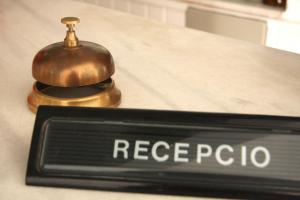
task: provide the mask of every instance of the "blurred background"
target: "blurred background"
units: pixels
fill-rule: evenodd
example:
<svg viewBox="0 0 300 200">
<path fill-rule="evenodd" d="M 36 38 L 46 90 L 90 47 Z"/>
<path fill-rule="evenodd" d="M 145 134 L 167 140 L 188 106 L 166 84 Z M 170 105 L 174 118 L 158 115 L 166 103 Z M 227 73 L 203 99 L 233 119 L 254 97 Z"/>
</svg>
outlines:
<svg viewBox="0 0 300 200">
<path fill-rule="evenodd" d="M 116 10 L 123 12 L 129 13 L 154 21 L 182 27 L 186 27 L 247 41 L 295 53 L 300 54 L 300 0 L 76 0 L 79 1 L 89 3 Z"/>
</svg>

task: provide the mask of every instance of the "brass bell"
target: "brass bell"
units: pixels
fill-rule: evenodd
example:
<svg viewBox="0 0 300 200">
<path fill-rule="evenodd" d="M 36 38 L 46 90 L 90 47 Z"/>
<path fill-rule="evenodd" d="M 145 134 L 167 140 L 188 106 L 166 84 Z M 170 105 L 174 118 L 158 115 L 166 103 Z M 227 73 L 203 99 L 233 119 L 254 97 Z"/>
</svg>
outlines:
<svg viewBox="0 0 300 200">
<path fill-rule="evenodd" d="M 36 112 L 39 105 L 71 106 L 94 107 L 113 107 L 119 105 L 121 97 L 121 93 L 116 87 L 111 77 L 114 73 L 115 68 L 113 58 L 109 51 L 104 47 L 98 44 L 86 41 L 79 41 L 74 30 L 75 25 L 79 23 L 79 18 L 73 17 L 66 17 L 61 19 L 61 22 L 66 25 L 68 29 L 64 41 L 52 44 L 40 50 L 34 57 L 32 65 L 32 75 L 37 81 L 34 83 L 33 88 L 27 99 L 30 110 Z"/>
</svg>

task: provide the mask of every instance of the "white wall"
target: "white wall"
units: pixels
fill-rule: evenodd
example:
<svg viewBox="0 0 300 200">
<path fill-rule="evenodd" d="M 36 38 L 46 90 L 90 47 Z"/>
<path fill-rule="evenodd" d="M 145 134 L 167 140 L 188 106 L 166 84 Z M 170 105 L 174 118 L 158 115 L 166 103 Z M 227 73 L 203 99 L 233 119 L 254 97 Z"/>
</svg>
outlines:
<svg viewBox="0 0 300 200">
<path fill-rule="evenodd" d="M 281 21 L 275 20 L 268 20 L 267 26 L 268 28 L 266 40 L 266 46 L 274 48 L 292 52 L 300 54 L 300 25 L 297 23 L 290 22 L 279 20 Z"/>
<path fill-rule="evenodd" d="M 287 9 L 285 13 L 283 14 L 283 18 L 291 21 L 300 23 L 300 0 L 288 0 L 287 3 Z"/>
<path fill-rule="evenodd" d="M 268 20 L 267 26 L 268 28 L 266 44 L 267 46 L 287 51 L 289 51 L 300 54 L 300 0 L 288 0 L 287 9 L 284 13 L 282 17 L 283 17 L 283 20 Z"/>
</svg>

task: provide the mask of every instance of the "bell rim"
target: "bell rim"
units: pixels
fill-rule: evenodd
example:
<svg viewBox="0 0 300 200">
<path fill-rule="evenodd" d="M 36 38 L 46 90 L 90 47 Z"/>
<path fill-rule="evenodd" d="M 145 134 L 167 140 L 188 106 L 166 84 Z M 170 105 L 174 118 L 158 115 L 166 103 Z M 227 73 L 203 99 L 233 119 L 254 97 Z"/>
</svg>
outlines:
<svg viewBox="0 0 300 200">
<path fill-rule="evenodd" d="M 92 107 L 117 107 L 121 102 L 121 94 L 120 90 L 116 87 L 114 81 L 112 81 L 112 83 L 106 88 L 98 93 L 92 95 L 80 97 L 70 98 L 65 98 L 52 96 L 45 94 L 39 90 L 36 86 L 37 82 L 34 83 L 31 91 L 27 98 L 27 103 L 28 107 L 33 113 L 37 113 L 38 106 L 43 105 L 55 106 L 59 106 Z"/>
</svg>

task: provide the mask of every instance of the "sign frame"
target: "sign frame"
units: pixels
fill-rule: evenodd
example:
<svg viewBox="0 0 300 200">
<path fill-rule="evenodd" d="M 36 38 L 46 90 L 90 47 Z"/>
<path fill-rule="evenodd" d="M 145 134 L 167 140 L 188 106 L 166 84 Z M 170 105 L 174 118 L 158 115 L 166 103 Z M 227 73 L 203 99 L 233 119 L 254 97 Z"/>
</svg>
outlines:
<svg viewBox="0 0 300 200">
<path fill-rule="evenodd" d="M 180 178 L 174 181 L 152 178 L 135 177 L 133 178 L 117 178 L 108 174 L 104 176 L 92 176 L 81 174 L 63 174 L 47 172 L 43 169 L 40 161 L 43 153 L 41 145 L 45 139 L 46 124 L 50 124 L 52 119 L 62 119 L 76 123 L 76 120 L 81 119 L 95 121 L 112 122 L 122 124 L 126 123 L 137 124 L 142 124 L 149 123 L 154 125 L 183 126 L 190 126 L 197 127 L 202 126 L 228 130 L 236 129 L 241 130 L 262 130 L 271 134 L 294 134 L 300 137 L 300 118 L 296 117 L 257 115 L 236 114 L 218 113 L 207 113 L 174 111 L 130 109 L 92 108 L 66 107 L 40 106 L 37 115 L 34 128 L 28 163 L 26 178 L 26 185 L 32 185 L 62 187 L 93 189 L 116 191 L 151 193 L 179 195 L 200 196 L 207 196 L 233 198 L 249 198 L 262 199 L 276 197 L 287 197 L 291 198 L 300 196 L 300 185 L 299 181 L 287 181 L 286 185 L 290 185 L 290 187 L 277 187 L 276 184 L 268 185 L 269 179 L 254 177 L 248 177 L 237 175 L 211 174 L 202 174 L 198 180 L 188 181 L 182 181 Z M 177 177 L 185 177 L 185 173 L 176 173 Z M 285 181 L 280 180 L 281 183 Z"/>
</svg>

